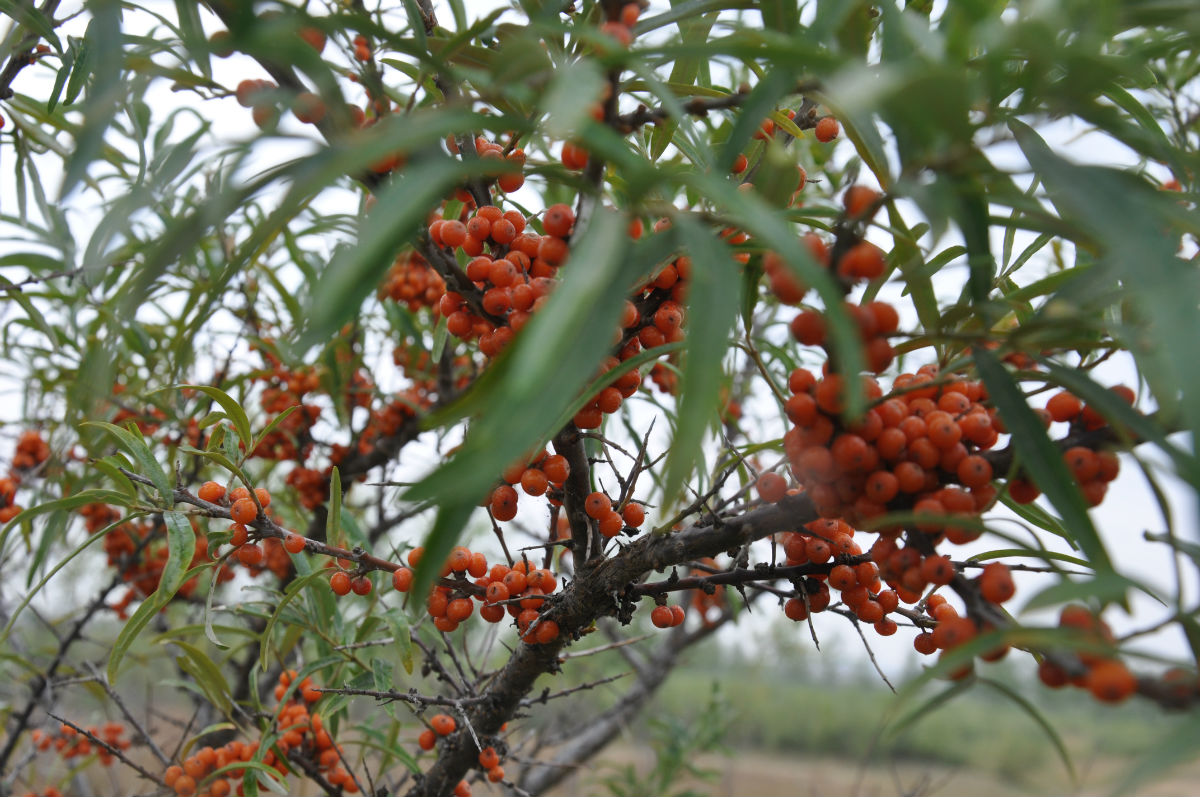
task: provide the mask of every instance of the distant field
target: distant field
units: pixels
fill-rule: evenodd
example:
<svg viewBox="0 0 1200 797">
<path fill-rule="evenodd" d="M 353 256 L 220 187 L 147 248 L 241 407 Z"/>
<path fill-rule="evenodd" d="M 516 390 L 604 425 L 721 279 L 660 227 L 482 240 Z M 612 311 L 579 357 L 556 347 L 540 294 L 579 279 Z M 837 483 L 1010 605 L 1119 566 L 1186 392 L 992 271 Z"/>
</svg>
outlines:
<svg viewBox="0 0 1200 797">
<path fill-rule="evenodd" d="M 704 753 L 697 758 L 697 765 L 720 773 L 711 782 L 684 776 L 676 785 L 676 790 L 720 797 L 755 795 L 759 797 L 836 797 L 840 796 L 877 797 L 884 795 L 975 795 L 979 797 L 1024 797 L 1042 794 L 1102 795 L 1111 792 L 1111 777 L 1118 769 L 1112 765 L 1097 766 L 1084 773 L 1079 791 L 1070 791 L 1064 778 L 1047 777 L 1041 788 L 1026 789 L 970 767 L 929 763 L 859 762 L 828 756 L 765 754 L 742 751 L 727 755 Z M 602 757 L 561 785 L 551 796 L 611 794 L 603 781 L 625 767 L 634 765 L 643 772 L 653 767 L 653 752 L 623 743 L 611 746 Z M 1200 764 L 1192 764 L 1177 771 L 1173 776 L 1146 784 L 1136 793 L 1166 797 L 1188 797 L 1200 794 Z"/>
</svg>

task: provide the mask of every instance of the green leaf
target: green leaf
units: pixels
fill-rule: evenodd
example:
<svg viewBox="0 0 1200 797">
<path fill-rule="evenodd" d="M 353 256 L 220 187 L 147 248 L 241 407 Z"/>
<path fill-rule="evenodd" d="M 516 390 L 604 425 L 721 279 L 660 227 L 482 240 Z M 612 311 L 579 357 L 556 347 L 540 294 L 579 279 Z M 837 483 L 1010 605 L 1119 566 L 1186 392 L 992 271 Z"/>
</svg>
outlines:
<svg viewBox="0 0 1200 797">
<path fill-rule="evenodd" d="M 174 640 L 170 643 L 181 649 L 184 655 L 176 659 L 181 669 L 190 674 L 206 695 L 211 703 L 219 709 L 221 713 L 228 716 L 232 708 L 232 703 L 227 684 L 227 679 L 214 662 L 200 650 L 192 645 L 181 640 Z"/>
<path fill-rule="evenodd" d="M 401 613 L 388 613 L 384 618 L 391 632 L 402 664 L 407 674 L 412 675 L 414 670 L 414 646 L 411 636 L 411 628 L 405 615 Z"/>
<path fill-rule="evenodd" d="M 683 86 L 691 86 L 695 81 L 705 60 L 700 52 L 696 52 L 676 58 L 666 83 Z M 705 43 L 717 16 L 716 12 L 693 17 L 680 22 L 679 27 L 681 40 L 684 45 L 701 45 Z M 682 118 L 677 111 L 652 129 L 649 149 L 651 161 L 657 161 L 673 138 Z M 684 4 L 673 2 L 672 5 L 677 8 Z"/>
<path fill-rule="evenodd" d="M 1062 454 L 1049 438 L 1039 418 L 1029 406 L 1017 384 L 993 353 L 981 347 L 974 347 L 973 356 L 977 369 L 997 410 L 1011 434 L 1012 443 L 1024 468 L 1062 516 L 1066 530 L 1079 545 L 1100 577 L 1114 570 L 1110 559 L 1088 513 L 1083 497 L 1062 459 Z"/>
<path fill-rule="evenodd" d="M 1112 571 L 1104 573 L 1098 573 L 1095 577 L 1078 581 L 1065 579 L 1038 592 L 1023 607 L 1024 612 L 1071 602 L 1093 599 L 1098 600 L 1105 604 L 1114 602 L 1125 603 L 1128 590 L 1136 589 L 1162 602 L 1148 587 Z"/>
<path fill-rule="evenodd" d="M 568 139 L 579 133 L 585 121 L 590 118 L 590 110 L 600 99 L 606 81 L 598 64 L 593 59 L 582 59 L 555 70 L 541 104 L 546 115 L 544 126 L 547 135 L 555 139 Z"/>
<path fill-rule="evenodd" d="M 8 622 L 0 634 L 0 645 L 6 642 L 11 631 L 17 619 L 23 610 L 54 576 L 71 562 L 79 554 L 99 540 L 103 539 L 108 532 L 126 523 L 144 516 L 136 513 L 122 518 L 91 535 L 83 542 L 61 560 L 33 587 L 27 590 L 25 596 L 12 612 Z"/>
<path fill-rule="evenodd" d="M 253 450 L 253 437 L 249 420 L 247 415 L 239 402 L 217 387 L 205 385 L 177 385 L 178 389 L 192 389 L 204 393 L 219 404 L 233 423 L 239 438 L 246 447 L 247 457 Z"/>
<path fill-rule="evenodd" d="M 85 176 L 91 164 L 103 151 L 105 135 L 117 112 L 126 87 L 121 77 L 121 67 L 124 56 L 122 49 L 121 8 L 119 0 L 93 0 L 88 5 L 91 16 L 84 38 L 92 80 L 87 92 L 83 124 L 79 126 L 74 148 L 64 167 L 64 175 L 60 195 L 66 197 Z"/>
<path fill-rule="evenodd" d="M 167 510 L 162 514 L 167 533 L 168 559 L 164 565 L 158 587 L 155 592 L 146 598 L 126 623 L 114 642 L 107 668 L 107 675 L 110 682 L 115 682 L 121 661 L 137 637 L 159 611 L 168 604 L 184 581 L 191 561 L 195 554 L 195 533 L 187 517 L 181 513 Z"/>
<path fill-rule="evenodd" d="M 9 0 L 0 0 L 0 12 L 26 26 L 53 46 L 55 50 L 62 51 L 62 45 L 57 35 L 52 22 L 45 14 L 33 5 Z"/>
<path fill-rule="evenodd" d="M 330 495 L 326 525 L 326 540 L 333 545 L 341 545 L 341 529 L 343 490 L 338 467 L 333 466 L 330 477 Z"/>
<path fill-rule="evenodd" d="M 1042 730 L 1051 742 L 1067 770 L 1073 787 L 1078 784 L 1078 776 L 1068 751 L 1061 737 L 1041 711 L 1031 702 L 1011 687 L 1001 682 L 988 678 L 979 678 L 978 682 L 991 688 L 1008 698 L 1026 713 Z"/>
<path fill-rule="evenodd" d="M 740 279 L 732 251 L 711 232 L 683 214 L 673 219 L 692 264 L 687 300 L 687 354 L 680 385 L 680 398 L 676 425 L 665 466 L 664 495 L 665 501 L 673 501 L 701 455 L 706 430 L 711 421 L 719 417 L 719 402 L 724 360 L 731 330 L 735 327 L 740 303 Z"/>
<path fill-rule="evenodd" d="M 136 433 L 106 422 L 89 421 L 82 424 L 84 426 L 93 426 L 106 431 L 115 438 L 120 446 L 131 455 L 145 476 L 151 480 L 159 492 L 163 506 L 170 507 L 174 505 L 173 491 L 165 473 L 150 451 L 140 432 Z"/>
<path fill-rule="evenodd" d="M 271 642 L 271 635 L 284 610 L 292 600 L 314 582 L 323 578 L 327 575 L 322 569 L 295 579 L 286 586 L 283 596 L 276 605 L 264 628 L 261 639 L 259 661 L 259 667 L 262 672 L 266 672 L 270 664 L 272 651 Z"/>
</svg>

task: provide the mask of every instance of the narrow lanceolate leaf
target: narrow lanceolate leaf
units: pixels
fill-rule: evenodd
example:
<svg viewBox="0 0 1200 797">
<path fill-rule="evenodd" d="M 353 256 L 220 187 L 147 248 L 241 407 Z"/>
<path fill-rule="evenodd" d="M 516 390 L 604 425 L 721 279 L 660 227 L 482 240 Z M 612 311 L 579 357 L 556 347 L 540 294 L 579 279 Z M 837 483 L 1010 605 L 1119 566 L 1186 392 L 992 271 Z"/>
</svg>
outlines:
<svg viewBox="0 0 1200 797">
<path fill-rule="evenodd" d="M 713 233 L 688 217 L 682 215 L 675 220 L 687 255 L 693 261 L 687 301 L 687 352 L 680 387 L 680 396 L 675 433 L 667 460 L 664 488 L 665 501 L 673 500 L 701 454 L 703 438 L 710 423 L 719 417 L 720 390 L 723 376 L 723 362 L 740 305 L 738 266 L 729 247 L 716 239 Z"/>
<path fill-rule="evenodd" d="M 1039 727 L 1043 731 L 1054 747 L 1068 772 L 1072 785 L 1078 783 L 1078 776 L 1068 750 L 1061 737 L 1041 711 L 1031 702 L 1011 687 L 1001 682 L 987 678 L 980 678 L 979 682 L 992 688 L 1009 699 L 1025 712 Z"/>
<path fill-rule="evenodd" d="M 119 0 L 95 0 L 88 4 L 92 17 L 85 34 L 85 44 L 88 48 L 92 77 L 84 106 L 84 124 L 80 126 L 73 151 L 65 166 L 63 182 L 60 194 L 65 197 L 86 175 L 92 161 L 100 155 L 104 146 L 104 138 L 119 106 L 119 100 L 125 89 L 120 77 L 124 55 L 122 51 L 121 9 Z"/>
<path fill-rule="evenodd" d="M 251 427 L 248 417 L 239 402 L 217 387 L 205 385 L 180 385 L 179 388 L 198 390 L 211 398 L 219 404 L 233 423 L 239 438 L 246 447 L 247 456 L 251 452 L 253 439 Z"/>
<path fill-rule="evenodd" d="M 121 448 L 133 458 L 145 476 L 151 480 L 158 491 L 164 506 L 169 507 L 174 505 L 173 492 L 166 474 L 141 435 L 107 422 L 85 422 L 83 426 L 94 426 L 108 432 L 116 439 Z"/>
<path fill-rule="evenodd" d="M 401 663 L 407 674 L 412 675 L 415 663 L 414 658 L 414 646 L 411 636 L 411 628 L 406 617 L 402 614 L 386 614 L 385 619 L 392 634 Z"/>
<path fill-rule="evenodd" d="M 326 540 L 333 545 L 341 545 L 340 529 L 343 492 L 339 469 L 334 465 L 330 477 L 330 497 L 327 515 L 326 530 Z"/>
<path fill-rule="evenodd" d="M 171 644 L 176 646 L 184 653 L 176 659 L 180 667 L 191 676 L 204 692 L 210 702 L 218 708 L 222 714 L 228 715 L 232 707 L 232 702 L 229 694 L 226 678 L 212 659 L 194 646 L 181 640 L 173 640 Z"/>
<path fill-rule="evenodd" d="M 717 15 L 713 13 L 694 17 L 680 22 L 679 26 L 682 43 L 686 45 L 704 45 Z M 701 57 L 698 53 L 679 57 L 674 61 L 667 83 L 690 87 L 695 81 L 701 66 Z M 650 151 L 651 160 L 656 161 L 670 143 L 679 124 L 679 118 L 673 115 L 652 129 Z M 673 3 L 674 8 L 683 4 Z"/>
<path fill-rule="evenodd" d="M 356 245 L 340 251 L 309 290 L 309 326 L 301 340 L 301 348 L 326 340 L 345 323 L 356 316 L 364 300 L 374 292 L 379 281 L 403 245 L 413 239 L 420 225 L 426 222 L 429 207 L 434 205 L 454 186 L 471 173 L 471 165 L 440 156 L 430 155 L 406 168 L 402 176 L 378 193 L 378 203 L 364 222 Z M 474 161 L 474 170 L 480 170 L 480 161 Z"/>
<path fill-rule="evenodd" d="M 1088 514 L 1086 505 L 1062 458 L 1062 454 L 1049 438 L 1041 421 L 1028 404 L 1018 385 L 992 352 L 977 346 L 973 351 L 976 366 L 990 396 L 1011 434 L 1013 445 L 1022 465 L 1061 515 L 1066 529 L 1091 561 L 1098 575 L 1113 570 L 1109 556 Z"/>
<path fill-rule="evenodd" d="M 1137 176 L 1114 169 L 1074 164 L 1056 155 L 1033 129 L 1016 121 L 1009 123 L 1028 161 L 1041 176 L 1049 196 L 1062 216 L 1076 226 L 1079 245 L 1098 251 L 1097 280 L 1120 279 L 1145 325 L 1137 338 L 1153 343 L 1130 348 L 1165 414 L 1179 413 L 1194 437 L 1200 434 L 1200 369 L 1195 368 L 1194 353 L 1195 341 L 1200 339 L 1200 315 L 1196 311 L 1195 297 L 1200 293 L 1200 274 L 1175 254 L 1180 234 L 1187 232 L 1195 235 L 1200 224 L 1197 215 Z M 1193 467 L 1180 472 L 1195 488 L 1200 489 L 1200 474 Z"/>
<path fill-rule="evenodd" d="M 107 676 L 110 682 L 115 681 L 122 660 L 137 637 L 159 611 L 168 604 L 184 581 L 191 562 L 195 554 L 195 533 L 186 515 L 175 511 L 163 512 L 168 544 L 168 558 L 164 565 L 158 587 L 155 592 L 146 598 L 126 623 L 113 644 L 107 668 Z"/>
</svg>

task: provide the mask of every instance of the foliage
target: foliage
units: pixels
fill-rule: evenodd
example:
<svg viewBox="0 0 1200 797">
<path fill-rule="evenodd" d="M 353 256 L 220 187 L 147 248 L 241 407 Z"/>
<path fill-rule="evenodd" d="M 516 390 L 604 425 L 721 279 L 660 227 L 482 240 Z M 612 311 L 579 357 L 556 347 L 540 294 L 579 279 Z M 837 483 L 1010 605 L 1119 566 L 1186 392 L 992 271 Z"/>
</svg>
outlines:
<svg viewBox="0 0 1200 797">
<path fill-rule="evenodd" d="M 1072 685 L 1109 704 L 1135 698 L 1186 713 L 1122 785 L 1195 755 L 1200 627 L 1192 598 L 1200 550 L 1179 527 L 1179 506 L 1200 492 L 1197 276 L 1197 15 L 1189 2 L 1124 0 L 987 3 L 689 0 L 669 3 L 522 0 L 491 8 L 413 0 L 140 2 L 0 3 L 10 27 L 0 44 L 2 283 L 12 465 L 0 489 L 0 639 L 5 677 L 0 793 L 65 785 L 72 759 L 118 764 L 165 793 L 253 794 L 309 781 L 324 793 L 468 794 L 472 788 L 542 793 L 636 720 L 692 644 L 778 605 L 805 646 L 840 623 L 870 652 L 899 641 L 937 659 L 899 689 L 894 733 L 977 686 L 1025 713 L 1071 770 L 1068 751 L 1040 701 L 986 673 L 1005 654 L 1035 662 L 1044 688 Z M 632 675 L 613 704 L 546 737 L 524 715 L 610 682 L 605 676 L 565 689 L 551 679 L 577 658 L 614 652 Z M 1114 508 L 1103 500 L 1120 473 L 1141 471 L 1159 506 Z M 665 793 L 690 751 L 671 743 L 652 787 Z M 1124 511 L 1147 533 L 1114 540 L 1099 520 Z M 72 712 L 83 691 L 100 698 L 108 725 Z M 1188 640 L 1183 650 L 1139 646 L 1157 630 Z M 132 694 L 148 684 L 153 694 L 133 711 Z"/>
</svg>

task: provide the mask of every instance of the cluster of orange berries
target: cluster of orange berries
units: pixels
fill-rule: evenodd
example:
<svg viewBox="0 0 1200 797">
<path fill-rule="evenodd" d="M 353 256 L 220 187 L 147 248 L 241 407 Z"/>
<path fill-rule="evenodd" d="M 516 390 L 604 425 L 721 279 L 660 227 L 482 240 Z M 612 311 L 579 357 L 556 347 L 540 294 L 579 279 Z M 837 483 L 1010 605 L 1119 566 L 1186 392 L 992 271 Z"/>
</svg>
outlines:
<svg viewBox="0 0 1200 797">
<path fill-rule="evenodd" d="M 514 489 L 518 483 L 527 495 L 535 497 L 545 495 L 552 490 L 551 501 L 558 501 L 557 495 L 571 472 L 569 462 L 561 455 L 551 455 L 544 450 L 527 462 L 520 461 L 505 469 L 502 474 L 503 483 L 494 489 L 488 499 L 488 507 L 493 517 L 500 521 L 510 521 L 517 515 L 519 493 Z"/>
<path fill-rule="evenodd" d="M 527 156 L 522 148 L 514 148 L 506 153 L 503 146 L 482 136 L 476 136 L 474 142 L 477 155 L 483 160 L 505 161 L 519 168 L 514 171 L 506 171 L 496 177 L 496 185 L 502 192 L 509 193 L 517 191 L 523 186 L 525 180 L 523 171 Z M 467 210 L 474 208 L 476 203 L 470 192 L 460 188 L 454 192 L 455 199 L 465 204 Z M 457 155 L 460 151 L 459 145 L 453 134 L 446 136 L 446 146 L 450 153 Z"/>
<path fill-rule="evenodd" d="M 133 601 L 150 595 L 157 590 L 169 553 L 164 529 L 149 521 L 123 523 L 106 532 L 103 544 L 109 566 L 119 568 L 122 579 L 130 584 L 130 588 L 117 603 L 109 606 L 122 619 L 127 618 L 126 610 Z M 79 510 L 89 534 L 95 534 L 119 521 L 121 517 L 119 510 L 107 504 L 94 503 L 83 506 Z M 189 567 L 194 567 L 211 560 L 208 554 L 206 536 L 197 530 L 194 554 Z M 177 594 L 185 598 L 190 597 L 198 586 L 198 579 L 193 577 L 182 584 Z M 232 574 L 223 569 L 215 576 L 223 582 L 232 578 Z"/>
<path fill-rule="evenodd" d="M 32 791 L 23 792 L 23 797 L 63 797 L 63 793 L 57 788 L 53 786 L 47 786 L 40 793 Z M 0 127 L 4 127 L 1 123 Z"/>
<path fill-rule="evenodd" d="M 388 297 L 400 304 L 407 306 L 410 312 L 416 312 L 423 307 L 435 307 L 445 292 L 445 284 L 443 279 L 418 252 L 407 251 L 398 256 L 386 274 L 379 295 Z"/>
<path fill-rule="evenodd" d="M 638 3 L 628 3 L 619 7 L 605 5 L 617 12 L 600 25 L 600 30 L 620 43 L 622 47 L 628 48 L 632 43 L 635 35 L 633 30 L 637 23 L 641 10 Z"/>
<path fill-rule="evenodd" d="M 31 739 L 37 750 L 46 751 L 52 747 L 65 759 L 91 755 L 94 751 L 102 765 L 109 766 L 116 760 L 113 754 L 102 746 L 93 743 L 91 737 L 99 739 L 112 748 L 123 751 L 129 748 L 131 743 L 129 739 L 125 738 L 126 728 L 121 722 L 107 722 L 102 727 L 90 726 L 86 728 L 86 734 L 79 733 L 77 729 L 64 723 L 54 732 L 46 732 L 39 729 L 32 732 Z"/>
<path fill-rule="evenodd" d="M 9 522 L 23 511 L 23 507 L 15 503 L 16 493 L 20 486 L 24 475 L 41 465 L 49 459 L 50 450 L 48 445 L 36 430 L 27 430 L 19 437 L 12 461 L 12 469 L 7 477 L 0 478 L 0 524 Z"/>
<path fill-rule="evenodd" d="M 310 713 L 308 705 L 320 699 L 322 693 L 312 688 L 311 679 L 306 678 L 295 685 L 294 699 L 281 702 L 297 677 L 296 671 L 286 671 L 280 675 L 274 694 L 281 703 L 275 723 L 279 733 L 261 760 L 264 765 L 272 768 L 282 776 L 289 774 L 288 759 L 294 756 L 309 760 L 328 782 L 348 793 L 356 793 L 359 789 L 358 784 L 342 765 L 344 750 L 332 740 L 319 715 Z M 245 769 L 231 765 L 250 761 L 256 757 L 261 744 L 233 741 L 220 748 L 204 747 L 178 765 L 168 767 L 162 780 L 181 797 L 204 795 L 211 797 L 225 797 L 230 794 L 243 795 L 241 782 Z"/>
<path fill-rule="evenodd" d="M 305 548 L 305 537 L 291 533 L 282 541 L 273 537 L 264 538 L 261 542 L 250 542 L 248 526 L 259 518 L 261 505 L 264 517 L 272 498 L 265 488 L 256 488 L 252 494 L 246 487 L 240 486 L 227 493 L 226 488 L 218 482 L 208 480 L 197 490 L 197 497 L 204 501 L 221 506 L 228 505 L 233 524 L 229 541 L 235 550 L 234 557 L 255 576 L 268 569 L 278 578 L 286 578 L 293 567 L 288 553 L 298 553 Z"/>
<path fill-rule="evenodd" d="M 461 339 L 478 339 L 479 351 L 490 358 L 502 351 L 550 293 L 557 268 L 566 260 L 568 247 L 565 239 L 574 224 L 574 213 L 565 205 L 550 206 L 542 221 L 548 235 L 542 236 L 526 230 L 527 222 L 523 215 L 513 210 L 504 212 L 491 205 L 480 208 L 466 221 L 437 219 L 428 227 L 434 245 L 461 250 L 471 258 L 465 269 L 466 275 L 482 293 L 480 304 L 482 310 L 496 321 L 477 315 L 459 292 L 449 291 L 441 296 L 438 307 L 450 333 Z M 490 246 L 492 253 L 484 253 L 485 246 Z"/>
<path fill-rule="evenodd" d="M 428 726 L 418 737 L 418 745 L 422 751 L 432 751 L 436 746 L 438 739 L 452 734 L 457 728 L 457 721 L 449 715 L 439 713 L 429 719 Z M 489 781 L 494 783 L 502 780 L 505 773 L 500 764 L 501 758 L 493 746 L 486 746 L 480 752 L 478 758 L 479 767 L 484 770 Z M 471 793 L 469 783 L 463 779 L 456 786 L 453 793 L 458 797 L 469 797 Z"/>
<path fill-rule="evenodd" d="M 616 537 L 626 528 L 636 529 L 641 526 L 645 519 L 645 512 L 642 505 L 629 500 L 619 511 L 607 494 L 597 490 L 586 497 L 584 503 L 584 509 L 589 518 L 595 521 L 599 533 L 606 538 Z"/>
<path fill-rule="evenodd" d="M 884 514 L 891 508 L 911 507 L 917 513 L 933 515 L 975 515 L 995 498 L 991 462 L 980 453 L 996 444 L 1001 426 L 993 411 L 983 405 L 984 389 L 980 382 L 959 379 L 939 380 L 937 365 L 925 365 L 915 374 L 903 374 L 894 381 L 895 397 L 884 400 L 879 384 L 870 376 L 852 380 L 830 372 L 819 380 L 806 370 L 797 368 L 789 377 L 790 396 L 784 409 L 795 426 L 785 434 L 784 446 L 794 477 L 804 486 L 821 518 L 844 518 L 854 526 Z M 873 405 L 861 418 L 848 424 L 842 420 L 847 390 L 859 389 Z M 965 543 L 978 536 L 977 531 L 930 521 L 917 526 L 927 532 L 942 530 L 953 543 Z"/>
<path fill-rule="evenodd" d="M 664 605 L 656 605 L 651 612 L 651 621 L 654 626 L 658 628 L 667 628 L 679 626 L 686 620 L 686 611 L 683 606 L 677 605 Z"/>
<path fill-rule="evenodd" d="M 1059 627 L 1075 629 L 1083 637 L 1082 644 L 1094 646 L 1097 650 L 1082 649 L 1076 653 L 1086 669 L 1083 674 L 1072 677 L 1059 665 L 1047 657 L 1040 662 L 1038 672 L 1040 680 L 1049 687 L 1059 688 L 1069 684 L 1087 690 L 1098 700 L 1108 703 L 1122 702 L 1136 691 L 1138 685 L 1137 678 L 1120 659 L 1097 651 L 1113 646 L 1114 640 L 1111 627 L 1086 607 L 1072 604 L 1061 609 Z M 1167 681 L 1174 681 L 1185 692 L 1196 692 L 1197 686 L 1194 673 L 1190 677 L 1180 669 L 1167 673 Z"/>
<path fill-rule="evenodd" d="M 473 552 L 462 546 L 455 546 L 440 572 L 443 578 L 454 575 L 463 582 L 461 587 L 440 584 L 431 591 L 427 604 L 427 611 L 440 631 L 450 633 L 475 612 L 474 599 L 482 602 L 478 613 L 486 622 L 499 623 L 507 614 L 516 620 L 519 633 L 529 644 L 545 644 L 558 637 L 559 627 L 553 620 L 538 618 L 546 597 L 557 589 L 557 578 L 550 570 L 535 567 L 523 559 L 510 566 L 499 563 L 490 566 L 482 552 Z M 408 553 L 409 567 L 399 567 L 392 575 L 393 588 L 405 593 L 411 588 L 413 576 L 412 567 L 416 567 L 425 552 L 419 546 Z"/>
</svg>

